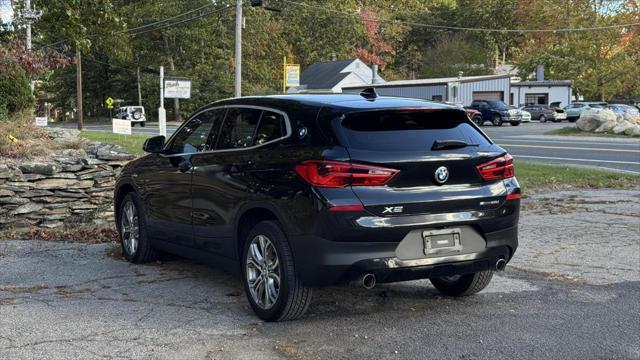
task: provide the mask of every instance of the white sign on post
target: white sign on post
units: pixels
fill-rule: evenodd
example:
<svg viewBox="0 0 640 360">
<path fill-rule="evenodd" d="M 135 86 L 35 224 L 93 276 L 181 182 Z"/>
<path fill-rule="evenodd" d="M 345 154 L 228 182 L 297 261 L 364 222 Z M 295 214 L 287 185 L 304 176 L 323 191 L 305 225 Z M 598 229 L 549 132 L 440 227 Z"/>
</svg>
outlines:
<svg viewBox="0 0 640 360">
<path fill-rule="evenodd" d="M 189 99 L 191 94 L 191 80 L 164 79 L 164 97 L 168 98 Z"/>
<path fill-rule="evenodd" d="M 48 118 L 46 117 L 35 117 L 36 126 L 42 126 L 46 127 L 48 124 Z"/>
<path fill-rule="evenodd" d="M 113 129 L 113 133 L 116 134 L 130 135 L 132 134 L 131 127 L 131 123 L 129 120 L 119 119 L 112 119 Z"/>
</svg>

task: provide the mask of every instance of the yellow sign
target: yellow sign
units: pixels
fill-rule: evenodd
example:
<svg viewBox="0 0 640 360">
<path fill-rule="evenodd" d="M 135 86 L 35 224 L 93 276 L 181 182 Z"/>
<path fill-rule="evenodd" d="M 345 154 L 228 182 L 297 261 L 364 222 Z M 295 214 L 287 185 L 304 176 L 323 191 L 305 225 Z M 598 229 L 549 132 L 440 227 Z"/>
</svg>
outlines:
<svg viewBox="0 0 640 360">
<path fill-rule="evenodd" d="M 296 64 L 286 64 L 285 66 L 286 82 L 285 81 L 286 87 L 295 87 L 300 85 L 300 65 Z"/>
<path fill-rule="evenodd" d="M 8 139 L 14 143 L 17 143 L 18 139 L 13 136 L 12 134 L 8 134 L 7 137 Z"/>
<path fill-rule="evenodd" d="M 114 99 L 113 99 L 110 97 L 108 97 L 105 102 L 107 106 L 108 109 L 112 109 L 114 104 Z"/>
</svg>

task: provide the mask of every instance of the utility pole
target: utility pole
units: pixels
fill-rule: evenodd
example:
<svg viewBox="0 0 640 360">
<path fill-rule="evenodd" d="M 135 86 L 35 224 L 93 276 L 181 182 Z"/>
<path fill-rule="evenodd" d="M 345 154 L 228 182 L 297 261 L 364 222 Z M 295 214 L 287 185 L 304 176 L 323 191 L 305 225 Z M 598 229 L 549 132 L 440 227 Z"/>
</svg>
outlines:
<svg viewBox="0 0 640 360">
<path fill-rule="evenodd" d="M 241 75 L 242 53 L 242 27 L 243 23 L 242 6 L 242 0 L 236 0 L 236 13 L 235 36 L 235 97 L 241 97 Z"/>
<path fill-rule="evenodd" d="M 79 48 L 77 48 L 76 53 L 76 76 L 77 98 L 77 103 L 76 105 L 77 109 L 78 117 L 77 130 L 83 130 L 83 103 L 82 80 L 82 66 L 81 53 Z"/>
<path fill-rule="evenodd" d="M 166 112 L 164 106 L 164 67 L 160 65 L 160 103 L 158 111 L 159 131 L 159 135 L 166 136 Z"/>
<path fill-rule="evenodd" d="M 27 52 L 30 52 L 32 48 L 32 40 L 31 25 L 31 21 L 27 21 L 26 32 L 26 48 Z M 25 0 L 25 7 L 27 11 L 31 11 L 31 5 L 30 0 Z"/>
<path fill-rule="evenodd" d="M 31 24 L 42 16 L 42 11 L 38 10 L 31 9 L 31 0 L 25 0 L 24 4 L 24 8 L 19 11 L 18 17 L 23 20 L 26 24 L 26 51 L 31 53 L 32 47 L 32 29 Z M 31 79 L 30 84 L 32 93 L 34 90 L 34 83 Z"/>
<path fill-rule="evenodd" d="M 138 65 L 137 70 L 137 88 L 138 94 L 139 106 L 142 106 L 141 88 L 140 81 L 140 68 Z"/>
</svg>

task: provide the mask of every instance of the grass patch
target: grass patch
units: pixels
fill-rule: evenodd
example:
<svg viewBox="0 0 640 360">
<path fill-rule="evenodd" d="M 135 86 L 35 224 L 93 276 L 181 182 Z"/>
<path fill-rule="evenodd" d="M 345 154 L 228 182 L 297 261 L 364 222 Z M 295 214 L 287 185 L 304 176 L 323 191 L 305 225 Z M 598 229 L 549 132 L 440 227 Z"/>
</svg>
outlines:
<svg viewBox="0 0 640 360">
<path fill-rule="evenodd" d="M 550 131 L 544 133 L 544 135 L 552 135 L 575 136 L 598 137 L 605 137 L 626 138 L 631 138 L 632 136 L 621 134 L 615 134 L 611 132 L 603 132 L 599 133 L 582 131 L 576 127 L 570 126 L 571 127 L 566 127 Z"/>
<path fill-rule="evenodd" d="M 30 111 L 25 111 L 20 113 L 11 114 L 8 119 L 0 121 L 0 158 L 31 158 L 51 154 L 53 150 L 59 148 L 59 145 L 52 141 L 45 130 L 36 126 L 33 115 Z"/>
<path fill-rule="evenodd" d="M 569 166 L 540 164 L 536 163 L 518 161 L 516 164 L 516 176 L 525 192 L 530 190 L 543 189 L 548 189 L 550 190 L 568 188 L 589 188 L 593 189 L 604 188 L 609 188 L 628 189 L 640 187 L 640 176 L 636 175 L 594 169 Z"/>
<path fill-rule="evenodd" d="M 117 144 L 121 146 L 129 152 L 138 156 L 144 155 L 146 153 L 141 149 L 145 140 L 153 135 L 134 134 L 130 135 L 122 135 L 105 132 L 89 131 L 81 131 L 80 136 L 92 141 L 97 141 L 109 144 Z"/>
</svg>

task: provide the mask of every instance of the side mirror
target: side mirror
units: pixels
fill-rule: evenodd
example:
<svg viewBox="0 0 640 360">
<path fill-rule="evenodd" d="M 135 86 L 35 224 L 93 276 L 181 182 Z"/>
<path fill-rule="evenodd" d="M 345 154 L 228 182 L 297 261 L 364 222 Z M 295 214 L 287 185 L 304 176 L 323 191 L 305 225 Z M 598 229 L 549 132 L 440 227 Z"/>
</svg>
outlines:
<svg viewBox="0 0 640 360">
<path fill-rule="evenodd" d="M 143 150 L 148 153 L 161 153 L 164 146 L 165 140 L 165 136 L 155 136 L 145 140 L 143 147 Z"/>
</svg>

